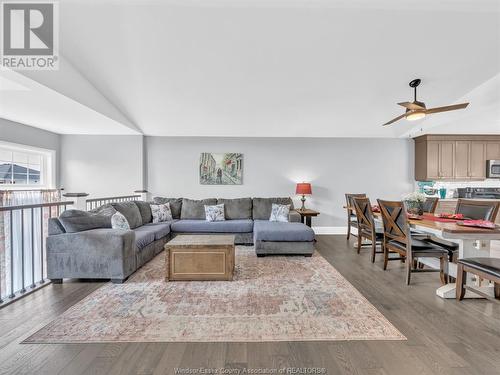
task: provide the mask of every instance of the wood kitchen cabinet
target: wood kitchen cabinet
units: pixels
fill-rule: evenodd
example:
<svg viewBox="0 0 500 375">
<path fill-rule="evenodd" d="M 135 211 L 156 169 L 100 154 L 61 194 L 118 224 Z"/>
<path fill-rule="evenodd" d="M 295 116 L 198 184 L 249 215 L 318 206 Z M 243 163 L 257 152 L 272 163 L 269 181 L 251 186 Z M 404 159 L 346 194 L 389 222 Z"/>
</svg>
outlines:
<svg viewBox="0 0 500 375">
<path fill-rule="evenodd" d="M 486 160 L 500 160 L 500 142 L 486 142 Z"/>
<path fill-rule="evenodd" d="M 486 160 L 495 159 L 500 159 L 500 136 L 496 135 L 427 135 L 415 138 L 415 179 L 419 181 L 432 180 L 481 180 L 486 178 Z"/>
</svg>

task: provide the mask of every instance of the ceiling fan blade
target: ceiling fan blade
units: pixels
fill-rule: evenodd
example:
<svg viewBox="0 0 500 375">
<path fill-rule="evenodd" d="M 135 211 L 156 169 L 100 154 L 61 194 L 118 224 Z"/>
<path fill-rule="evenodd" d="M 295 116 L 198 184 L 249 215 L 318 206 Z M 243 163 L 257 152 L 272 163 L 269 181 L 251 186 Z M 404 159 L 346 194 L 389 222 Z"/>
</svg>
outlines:
<svg viewBox="0 0 500 375">
<path fill-rule="evenodd" d="M 399 103 L 396 103 L 399 105 L 412 110 L 421 110 L 426 108 L 424 107 L 414 103 L 408 102 L 403 102 Z"/>
<path fill-rule="evenodd" d="M 405 117 L 406 116 L 406 112 L 405 114 L 399 116 L 382 125 L 383 126 L 389 125 Z"/>
<path fill-rule="evenodd" d="M 438 107 L 432 108 L 425 110 L 426 115 L 427 114 L 443 112 L 456 110 L 465 108 L 470 104 L 468 103 L 462 103 L 460 104 L 452 105 L 448 106 Z"/>
</svg>

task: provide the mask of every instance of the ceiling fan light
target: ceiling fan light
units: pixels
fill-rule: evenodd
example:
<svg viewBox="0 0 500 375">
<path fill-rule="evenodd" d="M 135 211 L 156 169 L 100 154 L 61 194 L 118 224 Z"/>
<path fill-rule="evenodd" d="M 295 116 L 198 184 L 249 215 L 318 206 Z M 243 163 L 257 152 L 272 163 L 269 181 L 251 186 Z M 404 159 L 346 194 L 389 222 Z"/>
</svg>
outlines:
<svg viewBox="0 0 500 375">
<path fill-rule="evenodd" d="M 406 119 L 409 121 L 413 121 L 424 118 L 426 116 L 425 112 L 421 111 L 414 111 L 406 115 Z"/>
</svg>

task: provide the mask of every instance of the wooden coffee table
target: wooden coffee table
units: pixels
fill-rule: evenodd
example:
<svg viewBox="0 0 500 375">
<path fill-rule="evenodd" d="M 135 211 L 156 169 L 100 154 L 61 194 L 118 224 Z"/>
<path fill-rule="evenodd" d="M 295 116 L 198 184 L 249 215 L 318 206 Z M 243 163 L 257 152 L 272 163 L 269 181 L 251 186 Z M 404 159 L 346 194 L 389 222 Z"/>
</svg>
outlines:
<svg viewBox="0 0 500 375">
<path fill-rule="evenodd" d="M 235 235 L 178 235 L 165 245 L 165 259 L 166 281 L 186 281 L 191 280 L 196 281 L 207 280 L 232 280 L 234 271 L 235 261 Z"/>
</svg>

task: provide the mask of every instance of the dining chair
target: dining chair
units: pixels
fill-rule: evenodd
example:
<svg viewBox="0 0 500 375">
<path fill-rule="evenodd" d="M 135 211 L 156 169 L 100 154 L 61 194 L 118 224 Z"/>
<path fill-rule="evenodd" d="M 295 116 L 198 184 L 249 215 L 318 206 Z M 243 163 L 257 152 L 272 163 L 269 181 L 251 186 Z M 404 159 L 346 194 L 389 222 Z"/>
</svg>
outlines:
<svg viewBox="0 0 500 375">
<path fill-rule="evenodd" d="M 440 272 L 441 283 L 445 285 L 448 281 L 448 251 L 436 244 L 431 243 L 425 239 L 417 239 L 412 237 L 405 207 L 404 202 L 400 201 L 388 201 L 377 199 L 380 208 L 384 230 L 384 235 L 382 247 L 384 251 L 384 264 L 383 269 L 386 270 L 388 261 L 395 260 L 404 260 L 406 264 L 406 285 L 410 284 L 411 273 L 424 272 Z M 419 257 L 434 258 L 438 258 L 440 262 L 440 269 L 419 268 L 416 264 Z M 399 254 L 399 257 L 389 257 L 390 252 Z"/>
<path fill-rule="evenodd" d="M 435 197 L 428 197 L 424 202 L 423 207 L 423 211 L 426 213 L 434 214 L 436 210 L 439 200 L 439 198 Z"/>
<path fill-rule="evenodd" d="M 351 233 L 351 226 L 357 228 L 358 226 L 357 221 L 357 217 L 354 211 L 352 199 L 354 197 L 366 197 L 366 194 L 360 194 L 346 193 L 345 195 L 346 199 L 347 219 L 347 240 L 349 240 L 351 234 L 354 236 L 357 236 Z"/>
<path fill-rule="evenodd" d="M 466 290 L 469 290 L 479 295 L 488 299 L 492 299 L 490 296 L 470 286 L 466 286 L 467 274 L 468 272 L 472 273 L 479 277 L 479 278 L 488 280 L 494 283 L 494 295 L 496 298 L 500 298 L 500 258 L 464 258 L 459 260 L 458 259 L 457 270 L 456 295 L 456 300 L 461 300 L 464 298 Z"/>
<path fill-rule="evenodd" d="M 500 205 L 500 201 L 485 201 L 462 199 L 458 199 L 455 214 L 461 214 L 467 219 L 492 221 L 494 222 L 498 213 Z M 432 242 L 448 250 L 449 256 L 449 260 L 452 262 L 456 262 L 459 248 L 459 244 L 432 236 Z"/>
<path fill-rule="evenodd" d="M 424 201 L 423 208 L 424 213 L 433 214 L 434 214 L 437 207 L 438 201 L 439 203 L 439 198 L 431 197 L 429 197 Z M 411 228 L 411 233 L 414 237 L 418 236 L 420 238 L 422 237 L 431 238 L 431 234 L 423 232 L 413 228 Z"/>
<path fill-rule="evenodd" d="M 361 245 L 363 238 L 368 239 L 371 243 L 371 262 L 375 263 L 375 257 L 377 253 L 383 253 L 383 251 L 377 251 L 377 244 L 381 245 L 383 240 L 383 230 L 376 226 L 372 210 L 370 199 L 366 197 L 352 197 L 352 201 L 356 212 L 358 229 L 358 234 L 357 253 L 359 254 L 361 249 Z"/>
<path fill-rule="evenodd" d="M 469 218 L 475 220 L 485 220 L 494 222 L 498 213 L 500 205 L 500 201 L 485 201 L 462 199 L 458 199 L 455 214 L 463 214 L 464 217 Z"/>
</svg>

